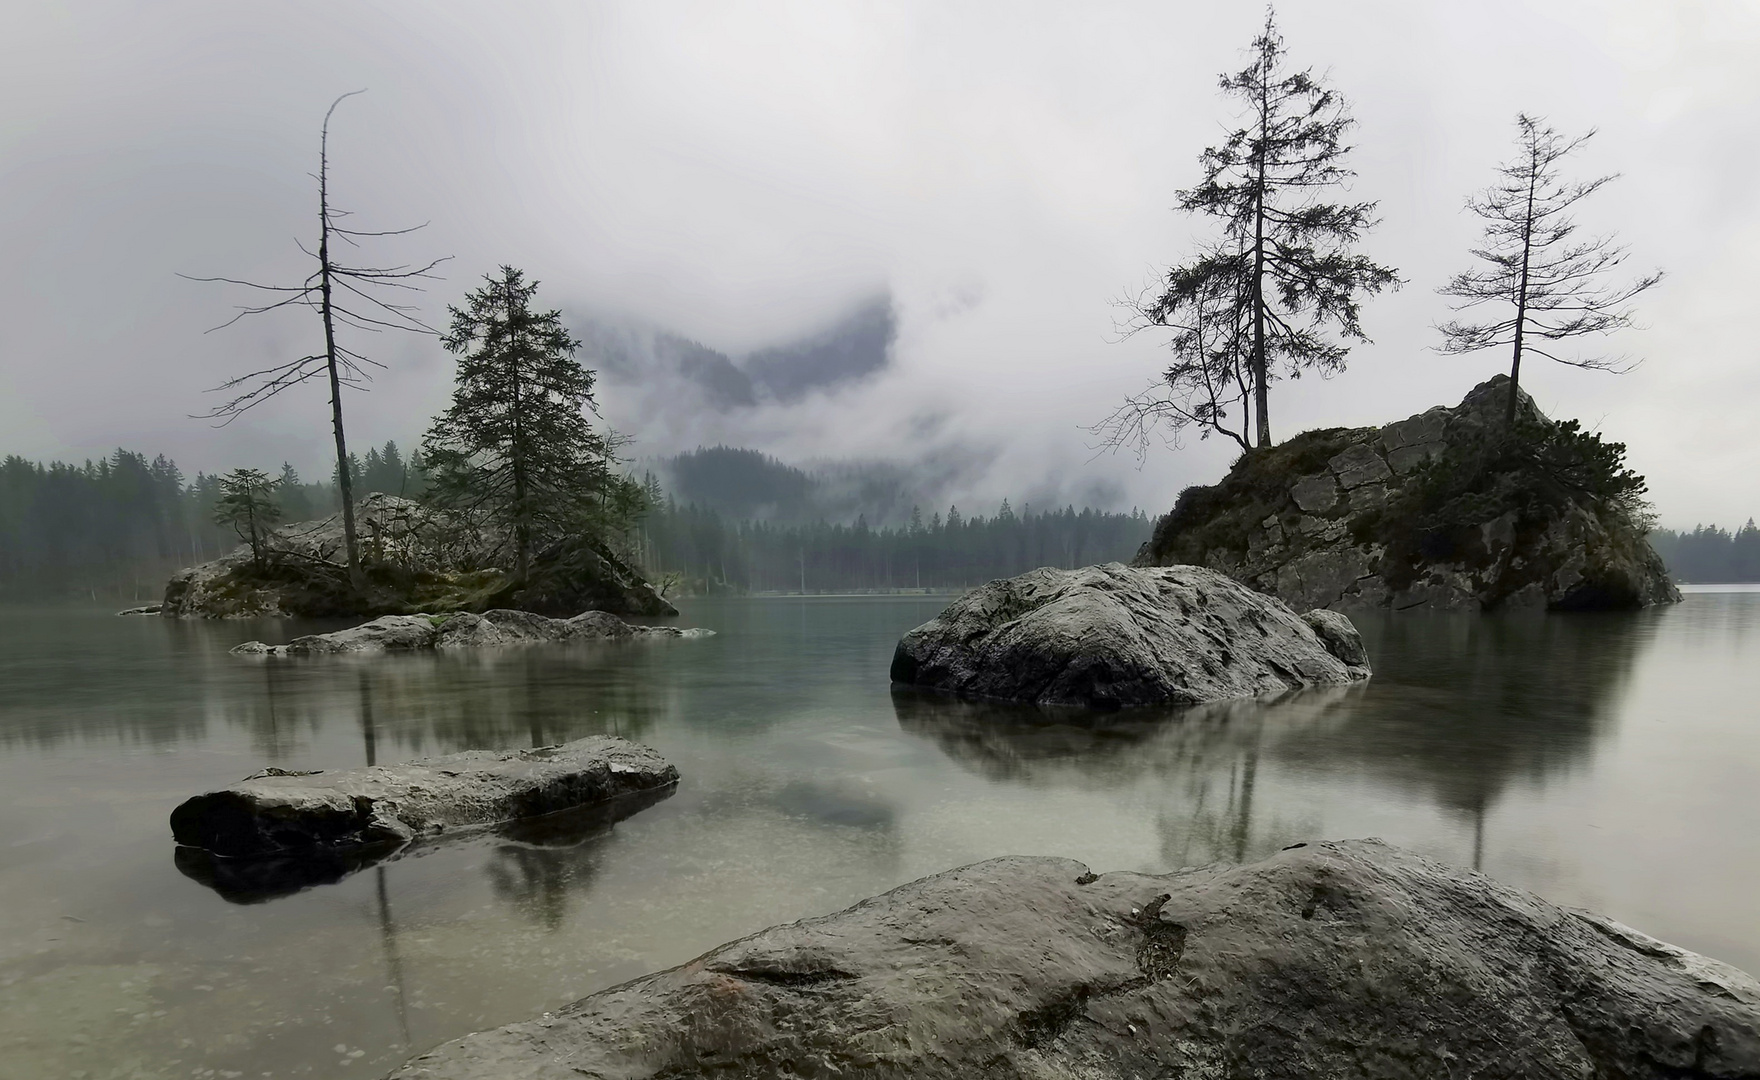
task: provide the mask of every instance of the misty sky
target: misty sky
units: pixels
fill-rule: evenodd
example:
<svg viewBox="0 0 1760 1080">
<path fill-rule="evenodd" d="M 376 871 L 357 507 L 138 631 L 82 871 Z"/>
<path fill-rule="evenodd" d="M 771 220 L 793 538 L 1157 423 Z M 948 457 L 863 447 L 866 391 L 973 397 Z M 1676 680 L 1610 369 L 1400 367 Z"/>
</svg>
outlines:
<svg viewBox="0 0 1760 1080">
<path fill-rule="evenodd" d="M 1156 451 L 1140 472 L 1129 455 L 1095 457 L 1085 428 L 1150 379 L 1163 355 L 1151 336 L 1116 342 L 1114 300 L 1189 252 L 1196 225 L 1170 208 L 1230 118 L 1215 77 L 1238 66 L 1264 10 L 1257 3 L 832 3 L 152 3 L 16 4 L 0 48 L 0 450 L 74 460 L 124 447 L 173 455 L 188 471 L 291 461 L 309 475 L 327 475 L 325 394 L 311 384 L 219 431 L 188 417 L 212 404 L 202 390 L 265 360 L 318 348 L 309 313 L 205 334 L 242 296 L 177 273 L 292 280 L 307 272 L 294 239 L 312 235 L 317 124 L 336 94 L 367 87 L 338 110 L 331 137 L 335 196 L 366 227 L 431 226 L 372 248 L 374 259 L 453 258 L 422 302 L 431 323 L 498 262 L 522 266 L 571 318 L 672 331 L 733 357 L 809 337 L 885 295 L 898 320 L 890 362 L 864 378 L 731 412 L 608 380 L 601 410 L 649 456 L 719 442 L 753 446 L 790 460 L 885 456 L 947 469 L 963 506 L 987 513 L 1002 496 L 1166 509 L 1181 486 L 1214 480 L 1233 455 L 1218 441 Z M 1640 305 L 1643 326 L 1614 344 L 1647 362 L 1625 377 L 1536 363 L 1523 376 L 1542 406 L 1626 443 L 1668 526 L 1760 516 L 1754 252 L 1760 250 L 1760 6 L 1735 0 L 1286 0 L 1279 12 L 1293 62 L 1324 68 L 1355 105 L 1357 197 L 1380 200 L 1383 221 L 1364 249 L 1408 278 L 1406 289 L 1368 304 L 1364 345 L 1341 377 L 1274 386 L 1273 431 L 1386 422 L 1459 397 L 1508 362 L 1502 354 L 1453 359 L 1430 351 L 1447 304 L 1433 290 L 1465 262 L 1478 228 L 1461 203 L 1511 153 L 1515 112 L 1538 112 L 1566 131 L 1600 128 L 1576 168 L 1624 174 L 1581 215 L 1592 230 L 1619 229 L 1638 269 L 1661 265 L 1671 276 Z M 355 342 L 388 364 L 370 392 L 347 398 L 353 443 L 414 442 L 450 392 L 452 361 L 432 339 L 399 336 Z"/>
</svg>

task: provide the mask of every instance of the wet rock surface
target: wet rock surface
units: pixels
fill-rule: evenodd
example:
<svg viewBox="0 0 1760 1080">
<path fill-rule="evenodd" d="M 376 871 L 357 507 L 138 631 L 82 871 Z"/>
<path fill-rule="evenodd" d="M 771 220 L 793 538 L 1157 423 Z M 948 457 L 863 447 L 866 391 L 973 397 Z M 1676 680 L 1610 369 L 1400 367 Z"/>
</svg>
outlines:
<svg viewBox="0 0 1760 1080">
<path fill-rule="evenodd" d="M 1303 844 L 1248 866 L 1213 866 L 1162 876 L 1120 872 L 1096 875 L 1076 861 L 1044 858 L 1000 858 L 923 879 L 828 916 L 771 928 L 674 968 L 592 995 L 543 1018 L 466 1036 L 410 1061 L 392 1080 L 488 1080 L 799 1077 L 969 1078 L 1312 1077 L 1734 1078 L 1760 1075 L 1760 985 L 1741 971 L 1668 945 L 1599 916 L 1556 907 L 1536 897 L 1371 840 Z"/>
<path fill-rule="evenodd" d="M 906 634 L 897 647 L 890 671 L 893 682 L 983 698 L 1106 708 L 1161 704 L 1189 704 L 1351 682 L 1369 677 L 1367 657 L 1348 618 L 1327 621 L 1325 635 L 1279 600 L 1261 594 L 1218 572 L 1198 567 L 1131 568 L 1116 563 L 1074 570 L 1042 569 L 982 586 L 950 604 L 938 617 Z"/>
<path fill-rule="evenodd" d="M 268 769 L 230 787 L 190 798 L 173 810 L 170 821 L 176 842 L 227 859 L 324 856 L 376 847 L 391 849 L 472 826 L 485 826 L 590 806 L 676 785 L 678 771 L 651 748 L 610 736 L 595 736 L 560 745 L 507 751 L 474 751 L 420 759 L 397 765 L 305 773 Z"/>
<path fill-rule="evenodd" d="M 1474 388 L 1457 407 L 1438 407 L 1381 428 L 1333 429 L 1302 434 L 1275 448 L 1247 454 L 1218 485 L 1187 489 L 1134 560 L 1140 566 L 1195 564 L 1220 570 L 1298 608 L 1416 608 L 1450 610 L 1632 608 L 1679 601 L 1680 595 L 1642 531 L 1612 509 L 1582 495 L 1487 499 L 1487 505 L 1513 503 L 1519 510 L 1487 509 L 1464 524 L 1432 522 L 1405 497 L 1433 479 L 1426 470 L 1448 468 L 1506 429 L 1508 379 L 1501 375 Z M 1519 399 L 1523 422 L 1552 427 L 1525 393 Z M 1503 492 L 1522 481 L 1502 476 Z"/>
<path fill-rule="evenodd" d="M 634 625 L 604 611 L 589 611 L 565 620 L 514 610 L 491 610 L 480 615 L 462 612 L 443 615 L 388 615 L 342 631 L 298 637 L 281 646 L 255 641 L 243 643 L 229 651 L 239 656 L 303 656 L 427 650 L 448 650 L 555 642 L 660 638 L 690 638 L 712 636 L 712 630 Z"/>
</svg>

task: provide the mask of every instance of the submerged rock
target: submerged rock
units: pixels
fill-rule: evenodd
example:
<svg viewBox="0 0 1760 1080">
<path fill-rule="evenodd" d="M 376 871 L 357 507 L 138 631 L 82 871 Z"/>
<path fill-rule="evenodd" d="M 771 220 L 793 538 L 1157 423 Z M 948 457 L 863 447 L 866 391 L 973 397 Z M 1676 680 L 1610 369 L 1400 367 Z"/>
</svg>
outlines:
<svg viewBox="0 0 1760 1080">
<path fill-rule="evenodd" d="M 1220 570 L 1298 608 L 1419 608 L 1452 610 L 1629 608 L 1676 602 L 1681 596 L 1629 507 L 1609 505 L 1557 478 L 1571 469 L 1550 461 L 1533 468 L 1498 445 L 1507 430 L 1508 378 L 1500 375 L 1476 387 L 1454 408 L 1437 407 L 1386 427 L 1309 431 L 1272 448 L 1247 452 L 1218 485 L 1186 489 L 1137 556 L 1137 566 L 1193 564 Z M 1564 430 L 1521 393 L 1518 414 L 1532 437 Z"/>
<path fill-rule="evenodd" d="M 489 825 L 593 805 L 677 784 L 678 771 L 651 748 L 610 736 L 595 736 L 560 745 L 508 751 L 473 751 L 416 760 L 399 765 L 304 773 L 270 769 L 220 790 L 189 798 L 174 810 L 170 819 L 175 841 L 227 859 L 272 856 L 322 856 L 377 846 L 394 848 L 465 827 Z"/>
<path fill-rule="evenodd" d="M 604 611 L 589 611 L 568 619 L 555 619 L 522 611 L 492 610 L 479 615 L 465 612 L 442 615 L 388 615 L 345 630 L 296 638 L 284 645 L 271 645 L 258 641 L 245 642 L 229 650 L 236 656 L 296 656 L 424 650 L 447 650 L 549 642 L 627 639 L 637 637 L 689 638 L 711 636 L 712 630 L 634 625 Z"/>
<path fill-rule="evenodd" d="M 1102 707 L 1197 703 L 1362 680 L 1371 674 L 1366 654 L 1350 620 L 1333 612 L 1299 616 L 1287 606 L 1213 570 L 1195 567 L 1134 568 L 1116 563 L 1073 570 L 1046 568 L 987 584 L 954 601 L 939 616 L 906 634 L 897 647 L 891 668 L 892 681 L 985 698 Z"/>
<path fill-rule="evenodd" d="M 1123 872 L 1095 875 L 1077 861 L 1047 858 L 1000 858 L 923 879 L 832 915 L 772 928 L 673 968 L 589 996 L 543 1018 L 466 1036 L 408 1062 L 391 1080 L 503 1080 L 725 1077 L 1039 1078 L 1260 1077 L 1362 1078 L 1461 1077 L 1739 1077 L 1760 1074 L 1760 987 L 1750 976 L 1595 915 L 1556 907 L 1539 898 L 1371 840 L 1298 845 L 1253 865 L 1209 867 L 1162 876 Z"/>
<path fill-rule="evenodd" d="M 163 603 L 155 602 L 118 611 L 116 614 L 120 616 L 157 615 L 162 613 Z"/>
</svg>

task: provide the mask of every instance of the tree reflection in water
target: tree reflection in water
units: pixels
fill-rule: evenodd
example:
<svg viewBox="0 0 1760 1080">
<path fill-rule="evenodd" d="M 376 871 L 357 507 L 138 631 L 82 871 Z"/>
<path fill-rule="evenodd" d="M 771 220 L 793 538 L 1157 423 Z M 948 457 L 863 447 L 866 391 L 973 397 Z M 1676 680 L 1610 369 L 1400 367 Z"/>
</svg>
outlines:
<svg viewBox="0 0 1760 1080">
<path fill-rule="evenodd" d="M 900 727 L 933 742 L 958 764 L 993 781 L 1051 788 L 1118 790 L 1140 785 L 1149 790 L 1166 865 L 1173 867 L 1216 860 L 1245 861 L 1307 836 L 1313 824 L 1276 818 L 1255 821 L 1269 762 L 1290 778 L 1339 783 L 1369 782 L 1458 816 L 1473 833 L 1473 863 L 1484 862 L 1484 815 L 1512 783 L 1542 784 L 1583 764 L 1598 740 L 1608 735 L 1630 671 L 1653 636 L 1659 613 L 1512 617 L 1427 616 L 1407 613 L 1359 619 L 1377 669 L 1369 683 L 1191 707 L 1102 713 L 961 700 L 898 686 L 892 695 Z"/>
</svg>

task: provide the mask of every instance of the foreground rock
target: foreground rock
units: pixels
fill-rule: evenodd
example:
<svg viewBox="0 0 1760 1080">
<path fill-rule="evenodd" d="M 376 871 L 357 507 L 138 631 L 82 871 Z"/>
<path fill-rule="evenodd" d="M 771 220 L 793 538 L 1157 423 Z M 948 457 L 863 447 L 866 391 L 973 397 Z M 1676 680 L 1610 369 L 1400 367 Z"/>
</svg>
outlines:
<svg viewBox="0 0 1760 1080">
<path fill-rule="evenodd" d="M 1499 376 L 1477 387 L 1455 408 L 1439 407 L 1382 428 L 1332 429 L 1305 433 L 1269 450 L 1249 452 L 1217 486 L 1187 488 L 1135 560 L 1138 565 L 1198 564 L 1223 571 L 1296 607 L 1474 610 L 1631 608 L 1679 601 L 1680 595 L 1633 515 L 1555 481 L 1548 470 L 1507 469 L 1489 449 L 1506 427 L 1508 378 Z M 1557 428 L 1524 393 L 1519 400 L 1524 422 L 1549 431 Z"/>
<path fill-rule="evenodd" d="M 161 615 L 184 618 L 332 617 L 509 608 L 556 616 L 592 609 L 645 617 L 674 616 L 678 613 L 635 570 L 609 551 L 584 539 L 553 545 L 536 554 L 528 579 L 519 583 L 504 571 L 511 551 L 505 539 L 484 530 L 461 528 L 441 512 L 408 499 L 373 492 L 355 504 L 367 585 L 363 594 L 347 582 L 341 515 L 282 526 L 270 534 L 267 565 L 257 567 L 244 546 L 219 559 L 181 571 L 168 581 Z"/>
<path fill-rule="evenodd" d="M 836 914 L 770 929 L 671 969 L 595 994 L 541 1019 L 467 1036 L 409 1062 L 392 1080 L 502 1080 L 723 1077 L 1045 1078 L 1306 1077 L 1710 1078 L 1760 1076 L 1760 984 L 1733 968 L 1674 948 L 1598 916 L 1557 908 L 1533 896 L 1370 840 L 1300 846 L 1248 867 L 1210 867 L 1162 877 L 1123 872 L 1095 876 L 1077 861 L 1042 858 L 996 859 L 914 882 Z"/>
<path fill-rule="evenodd" d="M 245 642 L 229 650 L 236 656 L 296 656 L 424 650 L 445 650 L 572 641 L 620 640 L 640 637 L 687 638 L 711 636 L 712 630 L 634 625 L 604 611 L 589 611 L 565 620 L 514 610 L 491 610 L 479 615 L 469 613 L 389 615 L 341 631 L 298 637 L 284 645 L 271 645 L 258 641 Z"/>
<path fill-rule="evenodd" d="M 594 805 L 677 784 L 678 771 L 652 749 L 611 736 L 595 736 L 556 746 L 506 751 L 476 751 L 336 772 L 292 773 L 269 769 L 230 787 L 186 800 L 170 816 L 176 842 L 225 858 L 318 855 L 376 846 L 397 847 L 463 828 L 488 825 Z"/>
<path fill-rule="evenodd" d="M 1191 704 L 1367 679 L 1371 669 L 1359 636 L 1346 617 L 1326 610 L 1302 615 L 1214 570 L 1187 566 L 1145 569 L 1115 563 L 1072 571 L 1044 568 L 975 589 L 899 641 L 891 667 L 892 681 L 985 698 L 1108 708 L 1158 704 Z"/>
</svg>

